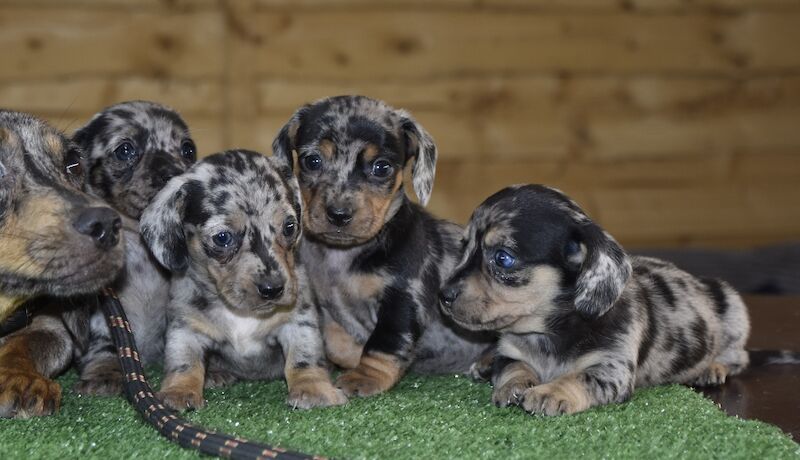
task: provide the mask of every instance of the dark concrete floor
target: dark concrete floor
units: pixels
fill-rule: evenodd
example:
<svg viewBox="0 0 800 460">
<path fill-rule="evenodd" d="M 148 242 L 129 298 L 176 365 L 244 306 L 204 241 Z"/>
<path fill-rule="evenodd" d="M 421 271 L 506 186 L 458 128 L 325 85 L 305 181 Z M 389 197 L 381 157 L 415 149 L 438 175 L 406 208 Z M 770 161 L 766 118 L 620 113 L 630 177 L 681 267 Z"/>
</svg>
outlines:
<svg viewBox="0 0 800 460">
<path fill-rule="evenodd" d="M 700 391 L 718 403 L 728 414 L 750 419 L 756 419 L 774 424 L 793 436 L 796 441 L 800 441 L 800 365 L 772 365 L 751 368 L 739 375 L 731 378 L 724 385 L 714 388 L 705 388 Z M 759 349 L 788 349 L 800 351 L 800 296 L 747 296 L 746 301 L 750 311 L 752 326 L 751 338 L 748 347 Z"/>
</svg>

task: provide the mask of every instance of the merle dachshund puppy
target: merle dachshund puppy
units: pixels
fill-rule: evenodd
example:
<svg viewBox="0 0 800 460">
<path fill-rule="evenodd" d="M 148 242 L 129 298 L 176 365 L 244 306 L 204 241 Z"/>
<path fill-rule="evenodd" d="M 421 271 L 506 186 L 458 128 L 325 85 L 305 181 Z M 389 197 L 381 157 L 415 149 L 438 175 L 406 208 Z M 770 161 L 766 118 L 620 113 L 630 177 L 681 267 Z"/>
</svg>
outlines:
<svg viewBox="0 0 800 460">
<path fill-rule="evenodd" d="M 23 113 L 0 110 L 0 250 L 0 320 L 14 310 L 29 311 L 25 301 L 37 296 L 49 295 L 61 298 L 94 292 L 115 278 L 123 265 L 119 215 L 100 201 L 82 192 L 83 177 L 78 146 L 60 132 L 39 119 Z M 61 388 L 48 378 L 64 368 L 72 357 L 72 339 L 65 332 L 60 315 L 65 306 L 63 301 L 52 306 L 53 314 L 36 316 L 31 327 L 0 339 L 0 417 L 23 417 L 51 414 L 59 407 Z M 76 324 L 68 314 L 64 323 Z"/>
<path fill-rule="evenodd" d="M 169 282 L 168 275 L 152 257 L 139 238 L 137 221 L 144 207 L 170 178 L 186 170 L 195 160 L 196 152 L 186 124 L 174 110 L 152 102 L 134 101 L 117 104 L 101 111 L 74 134 L 73 139 L 77 159 L 72 167 L 73 174 L 79 175 L 88 194 L 111 204 L 122 216 L 116 214 L 115 229 L 123 240 L 124 256 L 120 255 L 118 263 L 125 261 L 124 270 L 110 283 L 121 299 L 139 344 L 141 360 L 145 363 L 158 363 L 162 360 Z M 95 295 L 58 299 L 46 297 L 35 300 L 36 312 L 31 325 L 15 334 L 18 338 L 31 341 L 33 348 L 46 346 L 48 352 L 39 354 L 32 364 L 46 377 L 58 374 L 74 361 L 78 364 L 80 378 L 74 388 L 78 393 L 110 395 L 121 393 L 123 378 L 105 320 L 97 307 Z M 101 236 L 106 230 L 98 226 L 89 230 Z M 31 339 L 39 336 L 48 337 L 49 344 Z M 57 400 L 50 405 L 57 406 Z"/>
<path fill-rule="evenodd" d="M 340 96 L 321 100 L 300 108 L 280 131 L 273 144 L 275 154 L 293 163 L 295 151 L 299 165 L 297 173 L 306 210 L 303 221 L 305 240 L 300 249 L 301 259 L 309 271 L 314 300 L 322 311 L 326 351 L 330 360 L 346 371 L 335 382 L 346 394 L 366 396 L 386 391 L 395 384 L 412 364 L 415 372 L 463 372 L 488 344 L 489 338 L 469 333 L 442 318 L 438 309 L 437 294 L 441 284 L 455 264 L 462 232 L 457 225 L 434 218 L 406 196 L 403 186 L 407 167 L 413 164 L 411 176 L 415 193 L 423 206 L 428 202 L 433 185 L 437 152 L 433 139 L 408 113 L 393 108 L 380 101 L 360 96 Z"/>
<path fill-rule="evenodd" d="M 300 236 L 301 203 L 298 186 L 289 166 L 281 159 L 243 150 L 235 150 L 208 156 L 183 175 L 172 179 L 145 211 L 140 222 L 142 236 L 158 260 L 173 273 L 165 361 L 165 377 L 159 394 L 166 405 L 177 410 L 204 407 L 203 388 L 216 387 L 242 379 L 273 379 L 284 375 L 288 388 L 287 403 L 292 407 L 305 408 L 343 404 L 347 398 L 330 383 L 317 312 L 307 298 L 308 290 L 304 266 L 295 263 L 294 252 Z"/>
<path fill-rule="evenodd" d="M 800 362 L 800 354 L 791 352 L 749 352 L 744 349 L 750 327 L 747 310 L 739 294 L 723 281 L 693 276 L 662 260 L 630 256 L 572 200 L 557 190 L 538 185 L 508 187 L 492 196 L 477 208 L 469 223 L 460 263 L 441 293 L 442 309 L 465 328 L 500 333 L 497 355 L 489 368 L 476 368 L 476 373 L 489 377 L 494 385 L 493 400 L 498 407 L 517 403 L 528 412 L 549 415 L 576 413 L 597 405 L 627 401 L 636 387 L 670 383 L 717 385 L 743 370 L 752 358 L 761 363 Z"/>
</svg>

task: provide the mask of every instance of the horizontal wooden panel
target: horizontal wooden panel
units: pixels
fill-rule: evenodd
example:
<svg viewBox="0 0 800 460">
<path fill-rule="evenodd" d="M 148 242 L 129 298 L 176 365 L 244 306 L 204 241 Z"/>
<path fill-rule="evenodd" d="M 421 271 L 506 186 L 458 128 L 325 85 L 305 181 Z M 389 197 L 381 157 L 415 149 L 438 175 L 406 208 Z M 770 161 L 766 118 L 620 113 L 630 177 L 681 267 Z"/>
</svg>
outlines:
<svg viewBox="0 0 800 460">
<path fill-rule="evenodd" d="M 797 198 L 796 184 L 755 185 L 740 186 L 736 184 L 675 189 L 650 187 L 646 188 L 602 189 L 591 192 L 597 218 L 609 231 L 623 239 L 650 240 L 654 241 L 676 239 L 689 242 L 696 236 L 744 237 L 757 235 L 781 237 L 789 233 L 800 234 L 800 202 Z"/>
<path fill-rule="evenodd" d="M 123 76 L 194 77 L 217 77 L 222 75 L 225 32 L 222 15 L 215 12 L 132 11 L 59 8 L 47 9 L 47 15 L 37 8 L 0 8 L 0 47 L 3 51 L 3 64 L 0 68 L 0 79 L 84 76 L 111 74 Z"/>
<path fill-rule="evenodd" d="M 215 6 L 220 3 L 216 0 L 3 0 L 4 5 L 22 6 L 59 7 L 68 6 L 73 8 L 77 7 L 110 8 L 126 7 L 138 9 L 149 8 L 180 9 L 189 9 Z"/>
<path fill-rule="evenodd" d="M 423 78 L 431 76 L 533 72 L 586 72 L 615 73 L 678 72 L 692 74 L 736 74 L 742 71 L 782 71 L 800 69 L 800 55 L 787 46 L 775 47 L 775 41 L 781 36 L 786 44 L 800 39 L 800 28 L 791 28 L 791 22 L 800 20 L 800 13 L 747 13 L 740 15 L 642 15 L 623 14 L 591 15 L 541 15 L 533 13 L 455 12 L 399 12 L 383 13 L 370 11 L 356 14 L 340 12 L 262 13 L 242 18 L 257 45 L 258 60 L 252 64 L 259 74 L 273 76 L 357 79 L 382 78 Z"/>
<path fill-rule="evenodd" d="M 444 111 L 471 114 L 500 113 L 533 113 L 581 115 L 641 114 L 665 112 L 688 116 L 783 106 L 800 107 L 800 77 L 792 75 L 743 79 L 735 78 L 699 78 L 670 76 L 636 77 L 568 77 L 552 75 L 533 77 L 484 77 L 441 78 L 421 81 L 389 81 L 385 82 L 355 81 L 342 82 L 265 79 L 258 83 L 258 110 L 262 113 L 283 113 L 287 116 L 299 106 L 323 97 L 344 94 L 361 94 L 385 100 L 392 105 L 413 110 Z"/>
<path fill-rule="evenodd" d="M 0 103 L 3 107 L 23 111 L 34 111 L 58 116 L 70 113 L 91 113 L 118 102 L 129 100 L 152 100 L 169 106 L 185 114 L 220 115 L 223 105 L 223 89 L 220 83 L 214 81 L 193 80 L 187 81 L 138 78 L 117 79 L 109 78 L 79 78 L 81 79 L 0 82 Z"/>
<path fill-rule="evenodd" d="M 615 0 L 439 0 L 388 0 L 378 3 L 373 0 L 256 0 L 257 5 L 264 8 L 321 8 L 351 9 L 356 8 L 383 8 L 414 7 L 463 8 L 467 7 L 528 9 L 539 11 L 595 11 L 599 12 L 616 11 L 664 11 L 701 9 L 727 10 L 749 8 L 794 8 L 798 6 L 796 0 L 629 0 L 625 1 Z"/>
</svg>

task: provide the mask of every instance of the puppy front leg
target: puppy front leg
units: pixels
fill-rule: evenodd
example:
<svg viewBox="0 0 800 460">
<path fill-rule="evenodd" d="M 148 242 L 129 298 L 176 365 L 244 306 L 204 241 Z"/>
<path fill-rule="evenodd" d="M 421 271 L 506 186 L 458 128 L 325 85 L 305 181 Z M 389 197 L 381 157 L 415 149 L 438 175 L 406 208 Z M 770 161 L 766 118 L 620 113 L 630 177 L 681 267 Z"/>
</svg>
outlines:
<svg viewBox="0 0 800 460">
<path fill-rule="evenodd" d="M 552 415 L 569 414 L 580 412 L 595 406 L 616 402 L 623 402 L 629 398 L 633 391 L 634 383 L 632 372 L 628 366 L 622 362 L 611 361 L 606 364 L 599 364 L 591 366 L 581 371 L 562 376 L 550 382 L 527 389 L 522 396 L 522 408 L 532 414 Z"/>
<path fill-rule="evenodd" d="M 303 306 L 294 312 L 292 321 L 283 327 L 279 338 L 286 357 L 284 371 L 288 389 L 287 403 L 290 407 L 304 409 L 341 405 L 347 403 L 347 398 L 343 392 L 332 384 L 324 356 L 324 346 L 319 327 L 318 317 L 313 307 Z"/>
<path fill-rule="evenodd" d="M 369 396 L 386 391 L 395 385 L 403 375 L 409 365 L 422 329 L 421 322 L 417 316 L 417 310 L 409 294 L 398 289 L 391 288 L 385 290 L 375 329 L 366 343 L 358 364 L 355 368 L 345 372 L 337 378 L 336 385 L 348 395 Z"/>
<path fill-rule="evenodd" d="M 74 348 L 73 340 L 59 316 L 43 314 L 35 317 L 31 325 L 5 338 L 0 346 L 0 418 L 27 418 L 33 416 L 51 415 L 59 409 L 61 397 L 61 387 L 49 378 L 63 370 L 71 361 Z"/>
<path fill-rule="evenodd" d="M 525 392 L 529 389 L 537 385 L 540 380 L 535 371 L 527 364 L 521 361 L 517 361 L 503 356 L 498 356 L 494 361 L 492 365 L 492 381 L 494 388 L 492 396 L 493 403 L 498 407 L 504 407 L 518 404 Z"/>
<path fill-rule="evenodd" d="M 168 332 L 165 353 L 165 377 L 158 395 L 163 401 L 165 405 L 176 410 L 199 409 L 205 406 L 203 394 L 205 371 L 205 351 L 202 342 L 202 337 L 188 329 L 172 329 Z"/>
</svg>

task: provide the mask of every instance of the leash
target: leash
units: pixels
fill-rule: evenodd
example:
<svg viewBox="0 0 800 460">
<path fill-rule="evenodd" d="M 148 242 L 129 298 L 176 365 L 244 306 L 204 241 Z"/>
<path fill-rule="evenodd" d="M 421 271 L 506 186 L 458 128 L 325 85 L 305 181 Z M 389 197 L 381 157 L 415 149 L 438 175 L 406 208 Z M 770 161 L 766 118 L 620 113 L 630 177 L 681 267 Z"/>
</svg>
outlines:
<svg viewBox="0 0 800 460">
<path fill-rule="evenodd" d="M 124 387 L 127 398 L 139 414 L 163 436 L 185 448 L 194 449 L 206 454 L 228 458 L 245 460 L 262 459 L 289 460 L 324 460 L 324 457 L 312 456 L 211 431 L 194 425 L 176 416 L 174 412 L 166 408 L 155 396 L 144 374 L 131 329 L 119 299 L 111 288 L 105 288 L 100 295 L 100 304 L 109 326 L 113 340 L 117 348 L 119 361 L 125 378 Z"/>
</svg>

